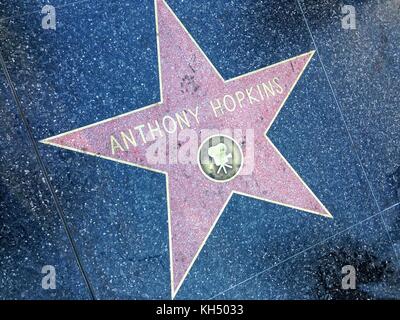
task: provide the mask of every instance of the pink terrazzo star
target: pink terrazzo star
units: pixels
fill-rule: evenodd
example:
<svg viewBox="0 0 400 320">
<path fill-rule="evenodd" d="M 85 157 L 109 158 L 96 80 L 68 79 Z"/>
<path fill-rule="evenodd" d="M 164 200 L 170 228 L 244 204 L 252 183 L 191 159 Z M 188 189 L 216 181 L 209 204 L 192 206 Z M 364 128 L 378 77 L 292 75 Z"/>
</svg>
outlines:
<svg viewBox="0 0 400 320">
<path fill-rule="evenodd" d="M 176 294 L 231 196 L 236 193 L 324 216 L 331 217 L 328 211 L 279 152 L 265 134 L 312 57 L 313 51 L 234 79 L 224 80 L 165 2 L 161 0 L 155 0 L 156 9 L 161 95 L 162 99 L 160 103 L 53 137 L 43 140 L 44 143 L 164 173 L 167 178 L 172 297 Z M 200 136 L 206 130 L 240 129 L 244 134 L 235 140 L 242 146 L 244 155 L 244 168 L 235 178 L 226 182 L 215 182 L 207 178 L 196 164 L 165 161 L 157 164 L 149 160 L 148 153 L 149 147 L 161 141 L 166 141 L 167 159 L 171 152 L 171 136 L 189 128 Z M 178 142 L 176 153 L 181 148 Z M 205 140 L 202 136 L 198 145 Z M 250 143 L 254 150 L 245 145 Z M 247 132 L 252 132 L 251 138 Z"/>
</svg>

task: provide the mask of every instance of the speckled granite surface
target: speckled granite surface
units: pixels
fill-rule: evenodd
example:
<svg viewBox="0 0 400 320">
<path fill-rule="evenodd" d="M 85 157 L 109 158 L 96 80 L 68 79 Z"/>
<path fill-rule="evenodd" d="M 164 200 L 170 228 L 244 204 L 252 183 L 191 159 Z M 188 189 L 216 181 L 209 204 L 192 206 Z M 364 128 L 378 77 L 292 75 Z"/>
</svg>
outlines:
<svg viewBox="0 0 400 320">
<path fill-rule="evenodd" d="M 357 30 L 341 29 L 341 3 L 333 1 L 264 1 L 258 0 L 206 1 L 168 1 L 168 3 L 223 77 L 229 79 L 313 50 L 317 51 L 269 131 L 268 137 L 333 215 L 334 219 L 326 219 L 297 210 L 237 195 L 232 197 L 177 294 L 176 299 L 241 299 L 375 299 L 400 297 L 399 271 L 400 215 L 399 195 L 400 127 L 398 89 L 400 83 L 398 42 L 400 34 L 398 1 L 355 1 Z M 154 2 L 150 0 L 141 2 L 125 1 L 114 2 L 89 0 L 76 2 L 56 1 L 57 30 L 42 30 L 42 1 L 17 1 L 14 5 L 0 3 L 0 50 L 16 93 L 14 98 L 2 67 L 0 94 L 1 149 L 0 248 L 0 299 L 90 299 L 92 295 L 98 299 L 169 299 L 171 295 L 167 205 L 167 193 L 164 175 L 110 161 L 41 144 L 39 140 L 134 110 L 160 101 Z M 357 290 L 341 290 L 341 268 L 349 263 L 357 269 Z M 54 265 L 57 272 L 56 290 L 43 290 L 41 268 L 45 265 Z"/>
<path fill-rule="evenodd" d="M 0 294 L 2 299 L 87 299 L 91 296 L 87 291 L 77 265 L 61 220 L 49 191 L 45 178 L 37 159 L 26 129 L 23 125 L 13 102 L 9 87 L 5 87 L 5 78 L 1 74 L 0 101 L 0 129 L 2 140 L 0 151 L 1 178 L 0 183 L 0 273 Z M 57 269 L 58 290 L 41 290 L 42 275 L 41 270 L 44 265 L 52 265 Z"/>
</svg>

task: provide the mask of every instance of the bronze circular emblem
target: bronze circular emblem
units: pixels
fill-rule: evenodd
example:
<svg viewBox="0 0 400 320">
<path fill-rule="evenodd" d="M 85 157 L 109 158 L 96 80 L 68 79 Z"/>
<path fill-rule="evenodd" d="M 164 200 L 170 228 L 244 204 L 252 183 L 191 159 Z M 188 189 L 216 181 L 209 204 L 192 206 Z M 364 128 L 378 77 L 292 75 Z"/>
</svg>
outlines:
<svg viewBox="0 0 400 320">
<path fill-rule="evenodd" d="M 242 151 L 237 142 L 230 137 L 225 135 L 215 135 L 204 140 L 199 149 L 198 156 L 198 162 L 200 169 L 206 177 L 215 182 L 226 182 L 231 180 L 238 174 L 242 167 L 243 161 L 243 156 Z"/>
</svg>

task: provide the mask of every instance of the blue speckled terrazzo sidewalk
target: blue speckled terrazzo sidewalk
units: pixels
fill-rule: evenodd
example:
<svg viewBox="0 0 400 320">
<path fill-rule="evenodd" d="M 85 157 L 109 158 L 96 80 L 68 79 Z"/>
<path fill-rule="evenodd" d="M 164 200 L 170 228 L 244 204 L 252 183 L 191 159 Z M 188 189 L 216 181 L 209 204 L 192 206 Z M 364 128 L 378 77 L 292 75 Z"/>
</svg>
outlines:
<svg viewBox="0 0 400 320">
<path fill-rule="evenodd" d="M 333 219 L 326 219 L 297 210 L 235 194 L 230 200 L 177 294 L 178 299 L 400 299 L 399 263 L 400 249 L 400 99 L 397 90 L 400 85 L 400 21 L 398 0 L 352 1 L 356 11 L 356 30 L 343 30 L 340 1 L 184 0 L 166 1 L 224 78 L 229 79 L 313 50 L 317 51 L 267 134 L 270 139 L 333 215 Z M 0 130 L 3 143 L 0 148 L 0 299 L 171 299 L 167 195 L 165 175 L 41 144 L 40 140 L 137 109 L 160 101 L 154 1 L 51 1 L 56 10 L 57 30 L 43 29 L 41 9 L 48 1 L 31 0 L 0 3 Z M 357 287 L 354 291 L 341 289 L 344 265 L 353 265 L 357 273 Z M 56 269 L 56 289 L 42 289 L 42 268 L 50 264 Z"/>
</svg>

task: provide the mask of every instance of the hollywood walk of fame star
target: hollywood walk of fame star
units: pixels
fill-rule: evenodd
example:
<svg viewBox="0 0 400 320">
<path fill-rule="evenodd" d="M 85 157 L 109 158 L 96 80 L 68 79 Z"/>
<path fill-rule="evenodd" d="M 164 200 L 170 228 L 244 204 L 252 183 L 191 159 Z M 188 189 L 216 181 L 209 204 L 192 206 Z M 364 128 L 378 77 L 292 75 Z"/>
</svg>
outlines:
<svg viewBox="0 0 400 320">
<path fill-rule="evenodd" d="M 164 173 L 166 177 L 168 205 L 169 241 L 172 298 L 179 289 L 233 193 L 244 195 L 331 218 L 329 212 L 280 153 L 266 135 L 268 130 L 315 52 L 309 52 L 233 79 L 225 81 L 164 0 L 155 0 L 158 57 L 161 100 L 159 103 L 43 140 L 44 143 L 142 168 Z M 246 133 L 239 139 L 242 146 L 250 142 L 255 148 L 251 160 L 247 151 L 243 159 L 243 173 L 222 182 L 207 178 L 199 166 L 177 163 L 154 163 L 148 160 L 146 151 L 151 143 L 178 131 L 184 127 L 201 134 L 205 129 L 223 130 L 228 128 L 241 129 L 245 133 L 250 128 L 254 134 L 252 141 Z M 228 156 L 222 155 L 221 164 L 228 164 Z"/>
</svg>

